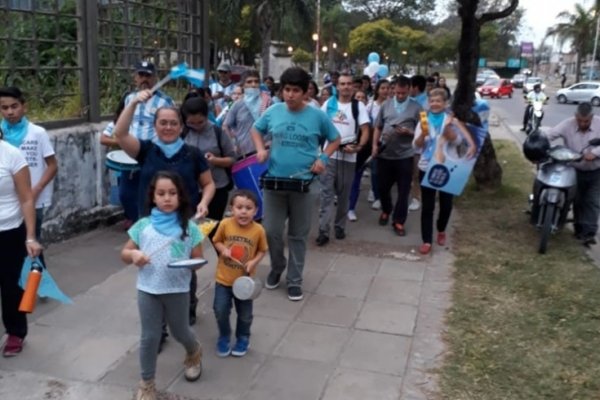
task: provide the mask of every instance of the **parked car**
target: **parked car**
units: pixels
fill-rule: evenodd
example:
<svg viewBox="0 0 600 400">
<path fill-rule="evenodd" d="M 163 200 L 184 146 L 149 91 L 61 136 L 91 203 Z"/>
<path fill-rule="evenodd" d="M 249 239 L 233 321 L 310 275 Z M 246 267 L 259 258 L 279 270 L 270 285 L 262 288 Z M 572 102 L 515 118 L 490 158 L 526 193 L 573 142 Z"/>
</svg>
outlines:
<svg viewBox="0 0 600 400">
<path fill-rule="evenodd" d="M 513 91 L 513 86 L 509 79 L 500 79 L 492 78 L 487 80 L 484 84 L 477 89 L 482 97 L 489 96 L 492 98 L 499 98 L 503 96 L 507 96 L 511 99 Z"/>
<path fill-rule="evenodd" d="M 514 88 L 522 88 L 526 77 L 524 74 L 515 74 L 511 80 L 512 83 Z"/>
<path fill-rule="evenodd" d="M 542 91 L 545 90 L 546 85 L 543 82 L 542 78 L 538 77 L 527 77 L 523 85 L 523 94 L 527 94 L 528 92 L 533 90 L 534 85 L 538 84 L 542 85 L 541 86 Z"/>
<path fill-rule="evenodd" d="M 572 102 L 589 102 L 595 106 L 600 106 L 600 82 L 584 81 L 572 85 L 566 88 L 559 89 L 556 94 L 557 101 L 562 104 Z"/>
</svg>

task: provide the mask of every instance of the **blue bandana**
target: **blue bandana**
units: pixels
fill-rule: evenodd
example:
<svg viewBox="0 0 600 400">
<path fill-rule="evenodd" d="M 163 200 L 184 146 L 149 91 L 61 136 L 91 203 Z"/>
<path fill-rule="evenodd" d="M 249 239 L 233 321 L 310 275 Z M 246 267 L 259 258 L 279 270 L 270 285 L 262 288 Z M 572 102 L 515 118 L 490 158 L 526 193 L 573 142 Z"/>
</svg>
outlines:
<svg viewBox="0 0 600 400">
<path fill-rule="evenodd" d="M 445 112 L 435 113 L 430 112 L 429 111 L 428 116 L 429 125 L 435 129 L 435 133 L 437 134 L 441 133 L 441 131 L 445 116 Z"/>
<path fill-rule="evenodd" d="M 182 229 L 180 225 L 179 220 L 178 214 L 176 211 L 167 213 L 160 210 L 155 206 L 151 211 L 150 220 L 153 227 L 157 232 L 163 235 L 168 237 L 179 238 L 182 234 Z"/>
<path fill-rule="evenodd" d="M 18 123 L 14 124 L 10 124 L 7 120 L 3 119 L 0 123 L 0 127 L 3 133 L 4 139 L 9 143 L 15 147 L 19 148 L 27 134 L 29 121 L 25 116 Z"/>
<path fill-rule="evenodd" d="M 338 104 L 338 100 L 336 96 L 332 95 L 327 101 L 326 114 L 331 118 L 333 118 L 337 112 L 339 108 Z"/>
<path fill-rule="evenodd" d="M 398 102 L 397 98 L 394 95 L 393 100 L 393 104 L 395 109 L 397 113 L 401 114 L 402 113 L 406 110 L 407 107 L 409 102 L 408 98 L 406 99 L 402 102 Z"/>
<path fill-rule="evenodd" d="M 422 154 L 423 159 L 427 160 L 431 160 L 433 154 L 435 150 L 435 146 L 437 142 L 437 138 L 442 134 L 442 129 L 444 121 L 446 115 L 445 112 L 436 113 L 428 112 L 427 116 L 430 128 L 429 131 L 429 136 L 427 136 L 431 139 L 426 142 L 424 150 Z"/>
<path fill-rule="evenodd" d="M 175 141 L 171 143 L 166 143 L 161 140 L 157 138 L 156 142 L 155 143 L 161 150 L 165 156 L 169 159 L 175 155 L 183 146 L 184 145 L 184 141 L 180 138 L 179 138 Z"/>
<path fill-rule="evenodd" d="M 258 120 L 260 115 L 260 105 L 261 107 L 260 90 L 257 88 L 245 88 L 244 91 L 244 95 L 243 99 L 244 103 L 250 112 L 254 120 Z"/>
</svg>

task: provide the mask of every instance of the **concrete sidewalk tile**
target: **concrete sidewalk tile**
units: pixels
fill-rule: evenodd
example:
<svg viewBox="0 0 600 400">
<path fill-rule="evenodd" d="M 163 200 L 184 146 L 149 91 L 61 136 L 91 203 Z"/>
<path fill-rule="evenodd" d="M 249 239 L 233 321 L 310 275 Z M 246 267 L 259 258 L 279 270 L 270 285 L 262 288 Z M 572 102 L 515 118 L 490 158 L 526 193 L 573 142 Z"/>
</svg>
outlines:
<svg viewBox="0 0 600 400">
<path fill-rule="evenodd" d="M 402 304 L 418 305 L 420 300 L 421 292 L 421 282 L 415 281 L 399 280 L 377 276 L 375 277 L 367 295 L 368 301 L 379 301 Z"/>
<path fill-rule="evenodd" d="M 273 357 L 268 359 L 264 366 L 255 379 L 249 391 L 244 394 L 241 398 L 246 400 L 318 400 L 328 378 L 333 371 L 333 367 L 319 362 L 294 359 L 277 357 Z"/>
<path fill-rule="evenodd" d="M 336 370 L 333 377 L 328 383 L 324 394 L 321 400 L 363 400 L 367 399 L 380 400 L 399 400 L 401 381 L 398 377 L 362 371 L 341 368 Z"/>
<path fill-rule="evenodd" d="M 419 281 L 423 280 L 425 270 L 427 266 L 427 262 L 411 262 L 394 260 L 384 259 L 382 265 L 377 275 L 379 277 L 403 280 Z"/>
<path fill-rule="evenodd" d="M 317 361 L 331 363 L 337 358 L 349 335 L 349 331 L 342 328 L 325 326 L 300 322 L 294 322 L 274 352 L 275 355 L 297 359 Z"/>
<path fill-rule="evenodd" d="M 344 254 L 340 254 L 338 258 L 335 261 L 330 271 L 336 273 L 359 274 L 367 274 L 372 275 L 376 273 L 381 264 L 381 260 L 373 257 L 362 257 Z"/>
<path fill-rule="evenodd" d="M 123 266 L 122 270 L 116 273 L 111 275 L 105 280 L 99 284 L 89 289 L 86 293 L 91 295 L 102 296 L 111 296 L 128 297 L 137 302 L 137 292 L 136 288 L 137 276 L 138 271 L 136 267 L 127 267 Z"/>
<path fill-rule="evenodd" d="M 322 281 L 327 272 L 326 270 L 318 269 L 312 270 L 305 270 L 303 274 L 303 279 L 302 288 L 304 292 L 315 293 L 318 287 Z"/>
<path fill-rule="evenodd" d="M 350 327 L 354 322 L 362 305 L 362 300 L 345 297 L 335 297 L 315 294 L 307 301 L 298 318 L 299 321 L 338 326 L 345 327 Z"/>
<path fill-rule="evenodd" d="M 304 271 L 319 269 L 318 270 L 328 271 L 338 257 L 338 253 L 332 253 L 317 251 L 312 251 L 309 249 L 306 253 Z M 313 238 L 309 236 L 309 241 Z"/>
<path fill-rule="evenodd" d="M 411 345 L 411 338 L 404 336 L 386 334 L 356 330 L 353 333 L 349 342 L 345 347 L 340 358 L 340 366 L 349 368 L 400 376 L 404 374 L 407 363 Z"/>
<path fill-rule="evenodd" d="M 203 360 L 203 370 L 202 375 L 198 381 L 194 382 L 187 382 L 182 373 L 168 388 L 169 392 L 199 400 L 211 400 L 215 399 L 224 400 L 234 400 L 242 398 L 243 394 L 252 383 L 261 366 L 265 363 L 266 356 L 251 350 L 243 357 L 237 357 L 219 358 L 213 353 L 210 357 L 205 356 Z"/>
<path fill-rule="evenodd" d="M 63 305 L 36 320 L 36 324 L 72 329 L 92 331 L 103 327 L 103 321 L 109 317 L 110 313 L 120 309 L 120 304 L 126 304 L 125 300 L 114 300 L 119 297 L 116 293 L 114 297 L 97 296 L 85 293 L 74 298 L 73 304 Z M 117 304 L 118 308 L 112 308 Z"/>
<path fill-rule="evenodd" d="M 308 298 L 310 298 L 310 293 L 304 291 L 304 299 L 301 301 L 290 301 L 287 297 L 287 291 L 286 286 L 283 282 L 277 289 L 271 290 L 263 289 L 258 299 L 254 300 L 253 309 L 254 315 L 289 320 L 294 320 L 304 305 Z"/>
<path fill-rule="evenodd" d="M 372 275 L 356 275 L 335 273 L 329 272 L 325 277 L 317 289 L 317 294 L 332 296 L 337 296 L 354 298 L 359 299 L 364 299 L 373 278 Z"/>
<path fill-rule="evenodd" d="M 251 351 L 254 351 L 266 354 L 271 354 L 283 337 L 291 322 L 287 320 L 270 318 L 259 316 L 255 316 L 253 319 L 251 331 Z"/>
<path fill-rule="evenodd" d="M 158 390 L 165 390 L 183 371 L 183 362 L 185 355 L 185 349 L 178 343 L 170 337 L 157 359 L 155 379 Z M 124 355 L 105 375 L 101 380 L 101 382 L 112 385 L 119 385 L 136 389 L 140 378 L 139 343 L 136 343 L 133 349 Z"/>
<path fill-rule="evenodd" d="M 384 333 L 397 334 L 409 336 L 413 336 L 417 312 L 417 308 L 409 305 L 389 303 L 388 302 L 368 301 L 363 308 L 356 324 L 356 328 L 359 329 Z"/>
</svg>

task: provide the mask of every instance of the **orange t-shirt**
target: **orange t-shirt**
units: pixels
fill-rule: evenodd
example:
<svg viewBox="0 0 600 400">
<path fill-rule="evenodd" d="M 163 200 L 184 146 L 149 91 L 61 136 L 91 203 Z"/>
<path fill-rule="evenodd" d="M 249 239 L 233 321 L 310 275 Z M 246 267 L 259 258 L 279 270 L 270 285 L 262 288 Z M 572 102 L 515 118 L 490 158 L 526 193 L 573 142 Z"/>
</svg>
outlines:
<svg viewBox="0 0 600 400">
<path fill-rule="evenodd" d="M 262 226 L 254 221 L 245 227 L 240 226 L 233 218 L 229 217 L 221 221 L 212 240 L 215 243 L 222 243 L 230 249 L 233 257 L 245 264 L 246 262 L 255 257 L 258 251 L 266 252 L 268 248 L 265 230 Z M 216 272 L 216 281 L 225 286 L 232 286 L 236 278 L 246 275 L 242 266 L 232 260 L 219 256 Z"/>
</svg>

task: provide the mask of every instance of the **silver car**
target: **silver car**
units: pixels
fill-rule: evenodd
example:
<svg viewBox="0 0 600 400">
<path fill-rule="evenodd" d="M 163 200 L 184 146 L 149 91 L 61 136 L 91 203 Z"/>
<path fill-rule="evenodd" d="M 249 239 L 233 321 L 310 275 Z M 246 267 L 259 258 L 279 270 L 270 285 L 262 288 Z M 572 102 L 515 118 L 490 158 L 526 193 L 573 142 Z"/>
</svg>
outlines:
<svg viewBox="0 0 600 400">
<path fill-rule="evenodd" d="M 556 96 L 558 102 L 563 104 L 573 102 L 589 102 L 595 106 L 600 106 L 600 82 L 584 81 L 572 85 L 566 88 L 561 89 L 557 91 Z"/>
</svg>

